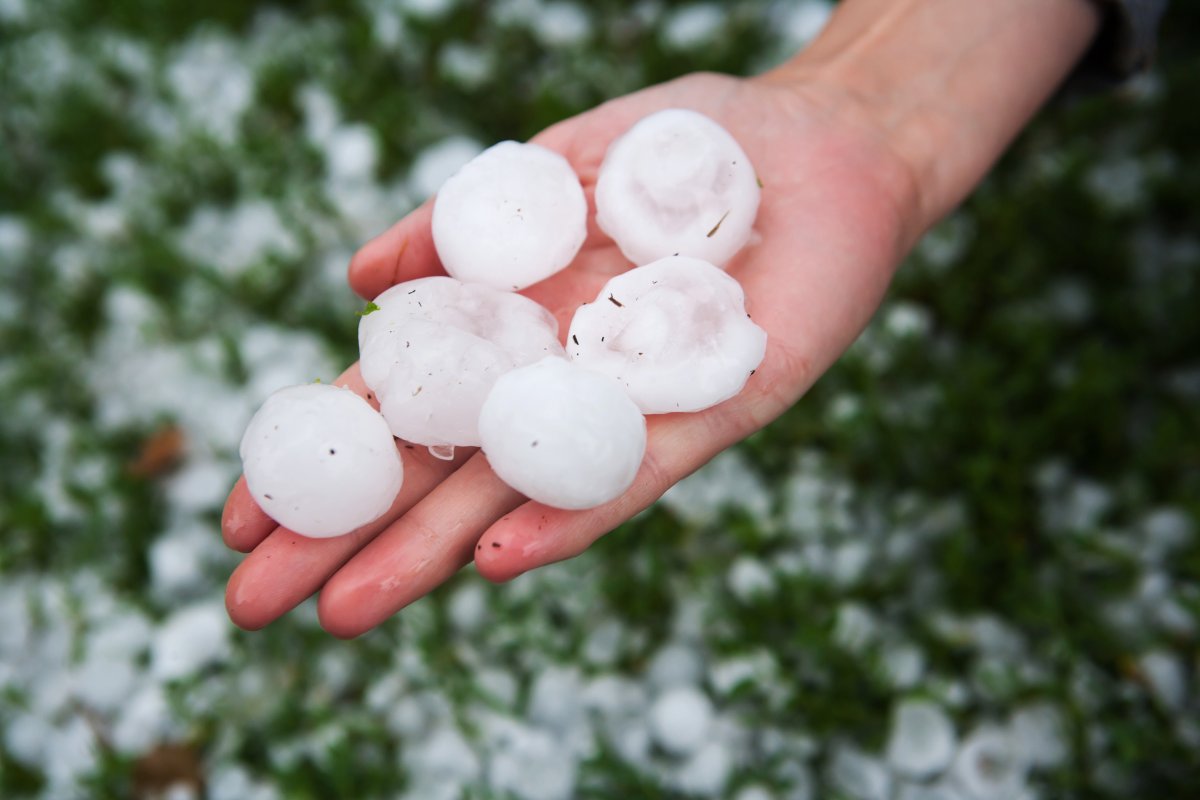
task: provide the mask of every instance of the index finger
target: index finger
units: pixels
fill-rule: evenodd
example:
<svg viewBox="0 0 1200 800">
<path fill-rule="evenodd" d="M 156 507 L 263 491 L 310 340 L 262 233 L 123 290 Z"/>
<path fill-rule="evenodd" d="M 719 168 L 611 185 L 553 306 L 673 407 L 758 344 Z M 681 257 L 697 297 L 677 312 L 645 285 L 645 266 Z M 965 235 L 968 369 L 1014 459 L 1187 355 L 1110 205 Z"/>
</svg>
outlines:
<svg viewBox="0 0 1200 800">
<path fill-rule="evenodd" d="M 363 299 L 372 300 L 388 288 L 402 282 L 418 278 L 445 274 L 434 246 L 431 227 L 433 202 L 431 198 L 387 230 L 360 248 L 352 258 L 348 271 L 348 280 L 351 287 Z"/>
</svg>

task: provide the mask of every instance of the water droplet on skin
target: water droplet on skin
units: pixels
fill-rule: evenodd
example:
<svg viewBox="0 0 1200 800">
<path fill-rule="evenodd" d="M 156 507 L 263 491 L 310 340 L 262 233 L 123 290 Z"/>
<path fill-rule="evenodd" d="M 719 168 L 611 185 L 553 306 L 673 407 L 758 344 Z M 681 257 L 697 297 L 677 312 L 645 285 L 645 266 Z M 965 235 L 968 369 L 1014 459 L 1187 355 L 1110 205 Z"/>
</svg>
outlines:
<svg viewBox="0 0 1200 800">
<path fill-rule="evenodd" d="M 428 449 L 431 455 L 436 458 L 447 461 L 453 460 L 455 448 L 453 445 L 430 445 Z"/>
</svg>

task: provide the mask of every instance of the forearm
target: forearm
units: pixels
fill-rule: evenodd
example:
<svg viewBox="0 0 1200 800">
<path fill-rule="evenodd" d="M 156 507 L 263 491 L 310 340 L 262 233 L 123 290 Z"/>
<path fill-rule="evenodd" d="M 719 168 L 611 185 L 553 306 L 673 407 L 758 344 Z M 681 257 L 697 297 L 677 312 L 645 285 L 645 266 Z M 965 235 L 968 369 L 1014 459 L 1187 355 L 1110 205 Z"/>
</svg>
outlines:
<svg viewBox="0 0 1200 800">
<path fill-rule="evenodd" d="M 1090 0 L 844 0 L 819 40 L 769 77 L 789 81 L 818 80 L 848 94 L 867 113 L 912 173 L 916 206 L 912 225 L 918 233 L 946 214 L 971 191 L 1019 131 L 1060 84 L 1086 50 L 1098 28 L 1099 14 Z"/>
</svg>

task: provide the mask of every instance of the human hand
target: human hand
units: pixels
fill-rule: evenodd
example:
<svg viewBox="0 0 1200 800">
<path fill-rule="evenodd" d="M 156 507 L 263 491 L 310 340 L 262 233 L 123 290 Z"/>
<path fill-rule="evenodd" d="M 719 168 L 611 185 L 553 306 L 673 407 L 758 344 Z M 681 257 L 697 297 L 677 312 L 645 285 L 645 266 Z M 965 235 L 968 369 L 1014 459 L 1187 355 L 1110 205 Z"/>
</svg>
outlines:
<svg viewBox="0 0 1200 800">
<path fill-rule="evenodd" d="M 840 117 L 830 97 L 771 80 L 695 75 L 614 101 L 548 129 L 533 140 L 565 155 L 578 173 L 591 203 L 597 172 L 609 143 L 647 113 L 679 106 L 703 112 L 729 129 L 750 157 L 765 187 L 756 227 L 762 241 L 745 248 L 727 267 L 745 288 L 749 312 L 769 334 L 766 358 L 738 396 L 703 413 L 649 416 L 647 455 L 632 487 L 621 497 L 596 509 L 566 512 L 526 500 L 495 477 L 482 453 L 461 448 L 451 463 L 430 457 L 425 448 L 397 444 L 405 464 L 405 484 L 388 514 L 357 532 L 333 539 L 310 539 L 276 526 L 254 503 L 241 479 L 231 493 L 223 519 L 224 538 L 231 548 L 251 552 L 230 578 L 226 601 L 233 620 L 244 628 L 260 628 L 318 590 L 321 623 L 334 635 L 353 636 L 368 630 L 435 587 L 472 559 L 485 578 L 504 581 L 538 566 L 571 557 L 657 499 L 663 492 L 728 446 L 764 426 L 788 408 L 854 339 L 879 302 L 895 265 L 914 234 L 906 227 L 907 175 L 896 156 L 861 122 Z M 368 300 L 398 282 L 442 273 L 430 235 L 431 204 L 427 203 L 361 250 L 351 262 L 350 283 Z M 631 266 L 591 220 L 586 244 L 569 268 L 524 292 L 554 313 L 564 336 L 577 306 L 594 298 L 606 280 Z M 371 399 L 354 366 L 336 381 Z"/>
</svg>

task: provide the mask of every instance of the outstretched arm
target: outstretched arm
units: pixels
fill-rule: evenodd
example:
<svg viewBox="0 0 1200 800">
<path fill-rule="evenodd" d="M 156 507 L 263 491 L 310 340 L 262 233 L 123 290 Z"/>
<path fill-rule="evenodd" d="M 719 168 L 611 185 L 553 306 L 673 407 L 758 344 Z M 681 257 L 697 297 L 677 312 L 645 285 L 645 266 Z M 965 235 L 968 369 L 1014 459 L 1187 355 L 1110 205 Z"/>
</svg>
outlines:
<svg viewBox="0 0 1200 800">
<path fill-rule="evenodd" d="M 504 581 L 531 569 L 576 555 L 727 447 L 766 425 L 790 407 L 856 338 L 878 305 L 897 265 L 926 228 L 961 201 L 1082 55 L 1098 26 L 1098 14 L 1088 0 L 848 0 L 840 5 L 820 39 L 786 65 L 755 79 L 694 75 L 621 98 L 547 129 L 534 140 L 563 154 L 577 170 L 590 201 L 597 171 L 609 143 L 638 119 L 662 108 L 683 107 L 703 112 L 728 128 L 747 151 L 765 185 L 757 226 L 763 241 L 741 252 L 727 268 L 743 285 L 753 317 L 770 335 L 766 359 L 739 396 L 704 412 L 649 417 L 647 456 L 631 489 L 610 504 L 584 511 L 562 511 L 526 500 L 494 476 L 482 453 L 463 452 L 451 463 L 400 443 L 407 481 L 388 515 L 358 532 L 333 540 L 308 540 L 276 525 L 259 510 L 240 481 L 227 502 L 223 532 L 229 546 L 250 553 L 230 579 L 226 601 L 233 620 L 245 628 L 260 628 L 319 590 L 321 623 L 336 636 L 357 636 L 437 586 L 471 560 L 487 578 Z M 362 249 L 350 265 L 350 284 L 369 299 L 397 282 L 441 272 L 430 234 L 430 205 L 426 204 Z M 613 244 L 592 224 L 584 248 L 570 268 L 524 292 L 557 314 L 563 332 L 578 304 L 592 299 L 605 280 L 629 267 Z M 339 381 L 366 395 L 354 366 Z"/>
</svg>

